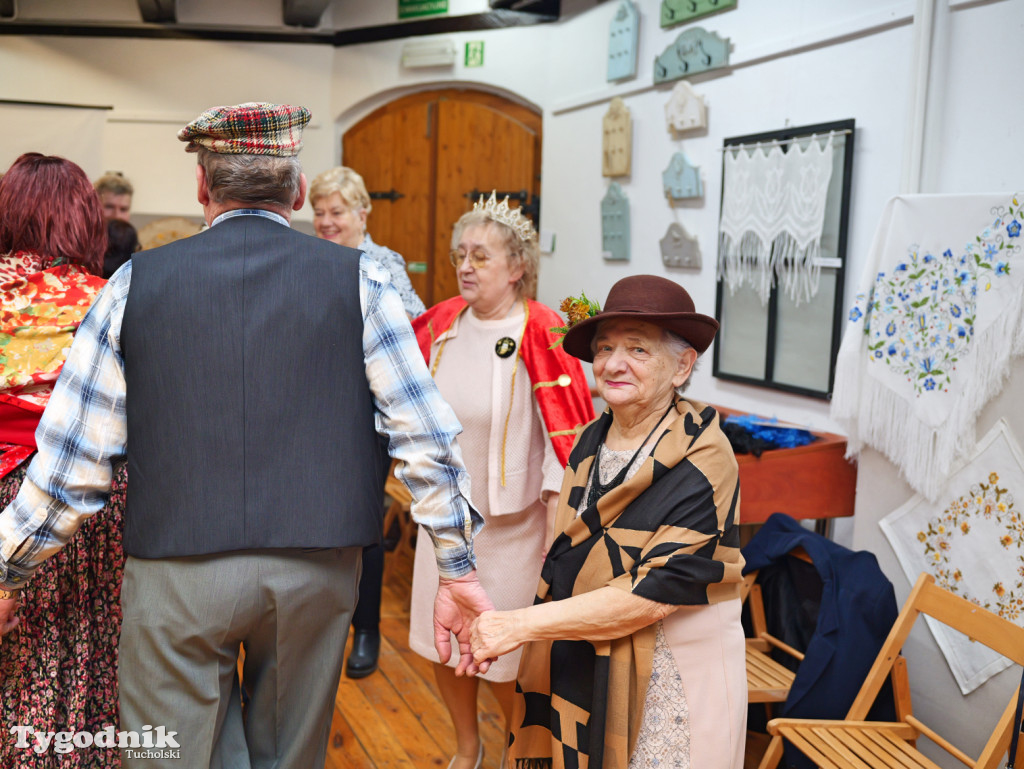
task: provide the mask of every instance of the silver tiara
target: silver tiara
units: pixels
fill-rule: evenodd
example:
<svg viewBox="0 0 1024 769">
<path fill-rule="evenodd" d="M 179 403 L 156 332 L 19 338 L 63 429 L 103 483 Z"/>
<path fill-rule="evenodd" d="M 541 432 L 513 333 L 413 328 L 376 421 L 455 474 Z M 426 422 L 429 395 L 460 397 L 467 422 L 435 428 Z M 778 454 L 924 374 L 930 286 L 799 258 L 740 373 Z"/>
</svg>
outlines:
<svg viewBox="0 0 1024 769">
<path fill-rule="evenodd" d="M 485 196 L 481 195 L 479 201 L 473 205 L 473 212 L 481 211 L 493 220 L 509 226 L 523 242 L 527 242 L 534 236 L 535 232 L 532 222 L 522 213 L 520 208 L 510 208 L 508 195 L 499 205 L 496 199 L 496 192 L 492 191 L 490 198 L 485 201 Z"/>
</svg>

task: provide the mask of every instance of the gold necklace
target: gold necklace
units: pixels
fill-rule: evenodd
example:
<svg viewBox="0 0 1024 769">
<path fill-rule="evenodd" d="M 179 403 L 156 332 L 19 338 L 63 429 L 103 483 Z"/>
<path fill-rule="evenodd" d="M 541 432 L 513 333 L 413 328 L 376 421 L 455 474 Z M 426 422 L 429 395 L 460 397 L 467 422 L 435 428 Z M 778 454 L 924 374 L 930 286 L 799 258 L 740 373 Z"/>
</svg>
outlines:
<svg viewBox="0 0 1024 769">
<path fill-rule="evenodd" d="M 510 400 L 504 426 L 501 451 L 501 486 L 505 488 L 506 450 L 507 436 L 514 397 L 516 376 L 518 368 L 518 362 L 521 356 L 522 346 L 529 315 L 529 309 L 527 300 L 523 298 L 523 321 L 516 347 L 516 354 L 512 374 Z M 430 371 L 432 377 L 436 378 L 436 373 L 448 338 L 448 333 L 455 325 L 459 317 L 469 308 L 468 304 L 459 311 L 446 331 L 438 350 Z"/>
</svg>

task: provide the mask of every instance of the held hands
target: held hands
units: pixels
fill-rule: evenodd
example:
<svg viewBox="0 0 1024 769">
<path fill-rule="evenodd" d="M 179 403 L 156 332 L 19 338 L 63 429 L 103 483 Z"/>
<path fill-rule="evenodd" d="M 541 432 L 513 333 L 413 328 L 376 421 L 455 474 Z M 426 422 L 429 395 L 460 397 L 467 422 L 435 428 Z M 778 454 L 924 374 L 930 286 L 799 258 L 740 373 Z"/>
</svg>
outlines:
<svg viewBox="0 0 1024 769">
<path fill-rule="evenodd" d="M 452 655 L 451 634 L 455 635 L 458 642 L 460 659 L 455 672 L 457 676 L 473 676 L 488 670 L 491 660 L 485 657 L 474 657 L 471 651 L 470 636 L 472 623 L 482 612 L 493 611 L 493 605 L 473 571 L 456 580 L 440 578 L 434 609 L 435 646 L 442 664 L 446 664 Z"/>
<path fill-rule="evenodd" d="M 16 615 L 18 604 L 18 597 L 6 599 L 0 599 L 0 636 L 3 636 L 19 625 L 20 621 Z"/>
<path fill-rule="evenodd" d="M 520 647 L 526 640 L 519 618 L 519 613 L 515 611 L 486 611 L 473 623 L 471 645 L 474 660 L 479 663 L 484 660 L 495 659 Z"/>
</svg>

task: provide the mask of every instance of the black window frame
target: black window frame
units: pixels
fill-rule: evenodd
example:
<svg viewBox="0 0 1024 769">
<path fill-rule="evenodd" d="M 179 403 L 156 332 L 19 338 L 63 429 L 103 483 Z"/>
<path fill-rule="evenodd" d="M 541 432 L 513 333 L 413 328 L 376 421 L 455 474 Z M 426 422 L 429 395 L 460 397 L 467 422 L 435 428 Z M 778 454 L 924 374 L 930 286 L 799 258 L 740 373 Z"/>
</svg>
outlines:
<svg viewBox="0 0 1024 769">
<path fill-rule="evenodd" d="M 784 151 L 788 151 L 791 141 L 832 132 L 844 132 L 845 140 L 839 223 L 835 255 L 841 263 L 836 268 L 836 285 L 832 324 L 828 382 L 828 390 L 818 390 L 774 381 L 774 375 L 779 287 L 773 283 L 768 302 L 764 378 L 758 378 L 721 371 L 719 363 L 721 334 L 715 344 L 713 354 L 713 376 L 722 380 L 757 386 L 830 401 L 832 395 L 837 357 L 842 336 L 845 302 L 845 284 L 848 230 L 852 182 L 855 129 L 855 120 L 851 118 L 833 122 L 787 128 L 775 131 L 724 138 L 722 166 L 723 180 L 720 203 L 720 210 L 725 191 L 724 179 L 725 155 L 728 148 L 740 145 L 750 145 L 767 142 L 778 142 Z M 720 276 L 716 281 L 716 318 L 722 322 L 725 283 Z"/>
</svg>

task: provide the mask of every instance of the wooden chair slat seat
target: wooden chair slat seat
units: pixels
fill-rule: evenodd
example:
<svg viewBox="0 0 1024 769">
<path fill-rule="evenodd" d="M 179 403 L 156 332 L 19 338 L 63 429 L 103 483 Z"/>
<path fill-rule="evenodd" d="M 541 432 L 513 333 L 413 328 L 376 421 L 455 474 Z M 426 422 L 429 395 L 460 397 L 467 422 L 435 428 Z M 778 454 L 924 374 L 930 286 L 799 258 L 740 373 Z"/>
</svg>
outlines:
<svg viewBox="0 0 1024 769">
<path fill-rule="evenodd" d="M 933 762 L 918 752 L 909 743 L 898 738 L 890 732 L 868 730 L 863 733 L 865 738 L 872 740 L 900 762 L 896 766 L 911 769 L 940 769 Z"/>
<path fill-rule="evenodd" d="M 750 702 L 784 702 L 794 679 L 795 673 L 762 652 L 748 645 L 746 652 L 746 660 L 748 684 L 748 697 Z"/>
<path fill-rule="evenodd" d="M 932 575 L 921 574 L 878 655 L 845 719 L 840 721 L 778 718 L 767 723 L 772 739 L 758 769 L 775 769 L 783 755 L 783 742 L 787 741 L 824 769 L 941 769 L 917 749 L 917 740 L 927 738 L 971 769 L 997 769 L 1009 745 L 1017 696 L 1016 690 L 996 722 L 979 758 L 975 759 L 950 742 L 936 730 L 917 719 L 912 712 L 905 660 L 900 653 L 917 617 L 926 614 L 994 650 L 1018 664 L 1024 664 L 1024 629 L 936 585 Z M 898 722 L 872 722 L 865 719 L 887 678 L 893 682 Z"/>
<path fill-rule="evenodd" d="M 809 730 L 808 737 L 813 737 L 810 741 L 821 746 L 822 750 L 832 756 L 836 760 L 855 769 L 870 769 L 870 764 L 860 760 L 856 751 L 843 741 L 840 734 L 835 733 L 828 729 L 819 727 Z"/>
<path fill-rule="evenodd" d="M 795 745 L 819 767 L 831 766 L 840 769 L 863 769 L 859 767 L 854 767 L 846 762 L 837 762 L 833 757 L 823 750 L 818 740 L 808 739 L 809 734 L 784 726 L 779 726 L 778 733 Z"/>
<path fill-rule="evenodd" d="M 881 732 L 876 732 L 845 730 L 836 730 L 837 737 L 852 748 L 855 752 L 869 754 L 874 758 L 872 765 L 892 766 L 898 769 L 913 769 L 914 763 L 902 752 L 894 741 L 886 738 Z"/>
<path fill-rule="evenodd" d="M 746 639 L 746 661 L 748 688 L 748 702 L 769 704 L 785 702 L 795 678 L 795 672 L 786 667 L 771 656 L 772 648 L 778 648 L 799 660 L 803 658 L 802 653 L 779 641 L 768 633 L 761 590 L 756 581 L 759 572 L 753 571 L 745 576 L 741 591 L 741 598 L 747 602 L 754 636 Z M 804 560 L 809 560 L 802 548 L 797 548 L 793 554 Z"/>
<path fill-rule="evenodd" d="M 897 767 L 897 769 L 912 769 L 919 766 L 904 750 L 908 744 L 885 730 L 870 730 L 866 729 L 857 731 L 843 730 L 844 739 L 856 742 L 862 752 L 869 753 L 876 757 L 881 765 Z"/>
</svg>

